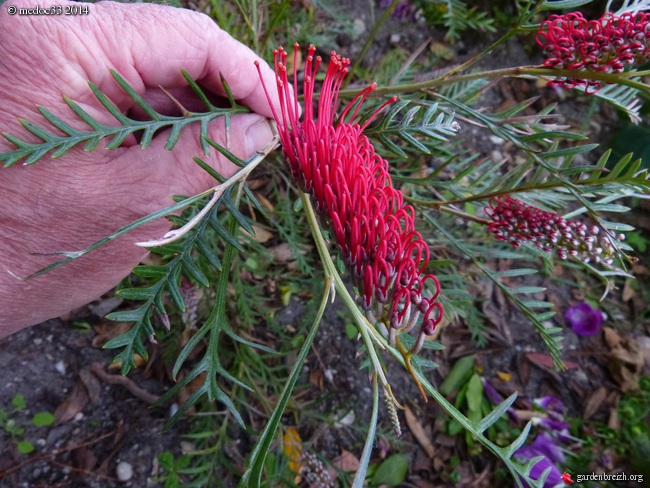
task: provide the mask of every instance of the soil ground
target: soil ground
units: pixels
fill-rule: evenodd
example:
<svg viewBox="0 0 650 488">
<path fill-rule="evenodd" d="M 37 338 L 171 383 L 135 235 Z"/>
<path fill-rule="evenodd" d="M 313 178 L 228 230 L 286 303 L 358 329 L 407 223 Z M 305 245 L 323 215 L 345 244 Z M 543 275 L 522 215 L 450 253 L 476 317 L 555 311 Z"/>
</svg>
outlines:
<svg viewBox="0 0 650 488">
<path fill-rule="evenodd" d="M 18 439 L 0 431 L 0 487 L 142 487 L 159 485 L 156 455 L 162 451 L 182 452 L 183 423 L 161 435 L 161 427 L 170 416 L 170 406 L 152 408 L 148 402 L 171 386 L 157 371 L 134 372 L 126 382 L 118 380 L 119 372 L 107 369 L 114 352 L 101 350 L 101 335 L 107 326 L 89 307 L 62 319 L 56 319 L 21 332 L 0 342 L 0 409 L 12 411 L 11 400 L 17 394 L 23 394 L 27 408 L 10 414 L 13 420 L 27 429 Z M 604 334 L 581 339 L 567 329 L 564 349 L 569 371 L 560 375 L 549 366 L 547 353 L 533 327 L 519 314 L 509 308 L 500 292 L 486 283 L 478 283 L 485 301 L 482 307 L 490 326 L 488 347 L 479 350 L 463 323 L 447 325 L 438 338 L 447 349 L 428 356 L 440 365 L 430 376 L 435 385 L 441 383 L 457 358 L 474 353 L 484 374 L 504 396 L 518 389 L 522 399 L 515 407 L 523 411 L 530 407 L 530 400 L 548 394 L 562 398 L 570 415 L 608 421 L 621 396 L 621 382 L 612 363 L 611 345 Z M 334 463 L 350 453 L 359 456 L 365 432 L 358 427 L 368 423 L 373 397 L 366 372 L 360 371 L 356 355 L 359 344 L 348 339 L 336 307 L 331 307 L 327 312 L 300 382 L 307 384 L 313 371 L 323 378 L 325 389 L 314 388 L 309 395 L 323 415 L 339 419 L 333 426 L 313 419 L 301 426 L 302 442 L 318 455 Z M 380 421 L 382 434 L 373 459 L 392 454 L 395 443 L 409 456 L 410 476 L 403 486 L 424 488 L 448 486 L 511 486 L 511 481 L 492 476 L 498 467 L 490 454 L 468 452 L 460 436 L 452 437 L 443 433 L 439 408 L 422 400 L 410 378 L 389 361 L 388 376 L 398 398 L 415 414 L 416 421 L 407 422 L 401 413 L 403 436 L 399 442 L 390 433 L 390 422 L 383 408 Z M 623 302 L 621 289 L 612 296 L 619 301 L 606 309 L 624 347 L 640 349 L 647 373 L 649 344 L 648 322 L 638 322 L 646 306 L 643 293 L 632 294 Z M 397 41 L 401 47 L 413 50 L 430 36 L 441 41 L 443 32 L 391 20 L 368 55 L 370 65 Z M 493 110 L 530 97 L 536 89 L 528 82 L 512 81 L 492 90 L 481 103 Z M 547 292 L 539 298 L 551 300 L 559 311 L 582 297 L 588 286 L 559 288 L 556 280 L 541 278 L 523 284 L 546 286 Z M 534 64 L 518 43 L 511 43 L 485 60 L 484 67 L 524 64 Z M 483 131 L 472 127 L 462 135 L 478 150 L 485 154 L 510 151 Z M 605 109 L 594 116 L 589 128 L 594 141 L 607 140 L 606 133 L 619 123 L 612 111 Z M 573 99 L 561 107 L 565 123 L 578 127 L 583 124 L 587 105 Z M 278 313 L 278 321 L 291 325 L 305 313 L 305 306 L 297 299 Z M 454 46 L 456 62 L 472 54 L 478 43 L 475 35 Z M 39 411 L 55 412 L 56 424 L 48 427 L 32 427 L 29 419 Z M 372 22 L 366 9 L 352 5 L 350 16 L 367 30 Z M 460 452 L 464 457 L 458 468 L 459 478 L 452 482 L 446 468 Z M 35 446 L 35 453 L 25 456 L 17 451 L 18 440 L 27 440 Z M 350 48 L 350 58 L 361 46 L 350 38 L 341 37 L 341 46 Z M 641 284 L 648 284 L 645 255 L 639 265 Z M 424 432 L 434 449 L 431 453 L 418 440 L 416 433 Z M 632 471 L 626 460 L 614 459 L 613 469 Z M 126 462 L 133 472 L 127 481 L 118 480 L 118 466 L 124 477 Z M 73 327 L 78 320 L 89 320 L 94 327 L 85 329 Z M 547 92 L 543 103 L 556 101 L 558 95 Z M 234 486 L 234 480 L 224 478 L 225 486 Z M 566 327 L 559 313 L 556 324 Z M 500 373 L 508 373 L 512 378 L 507 382 Z M 94 306 L 112 300 L 106 296 Z M 598 466 L 584 466 L 587 473 Z M 508 266 L 503 262 L 494 262 L 493 266 Z"/>
</svg>

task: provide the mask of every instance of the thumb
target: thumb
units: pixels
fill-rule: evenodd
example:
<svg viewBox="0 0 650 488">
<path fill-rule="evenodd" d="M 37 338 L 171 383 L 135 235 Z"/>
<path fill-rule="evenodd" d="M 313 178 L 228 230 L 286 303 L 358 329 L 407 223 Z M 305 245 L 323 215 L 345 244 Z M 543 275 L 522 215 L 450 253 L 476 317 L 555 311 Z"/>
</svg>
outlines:
<svg viewBox="0 0 650 488">
<path fill-rule="evenodd" d="M 143 150 L 137 145 L 126 150 L 130 157 L 141 161 L 141 164 L 150 168 L 149 172 L 162 188 L 160 198 L 167 199 L 170 194 L 182 194 L 189 195 L 201 192 L 215 185 L 216 181 L 193 161 L 193 157 L 199 157 L 225 178 L 232 176 L 239 168 L 211 146 L 208 155 L 204 154 L 201 144 L 201 132 L 198 124 L 193 124 L 182 131 L 172 151 L 164 149 L 171 132 L 167 129 L 156 135 L 148 148 Z M 259 114 L 235 114 L 230 120 L 227 128 L 223 117 L 213 122 L 208 129 L 208 136 L 216 143 L 225 148 L 240 159 L 247 160 L 266 147 L 274 137 L 268 120 Z"/>
</svg>

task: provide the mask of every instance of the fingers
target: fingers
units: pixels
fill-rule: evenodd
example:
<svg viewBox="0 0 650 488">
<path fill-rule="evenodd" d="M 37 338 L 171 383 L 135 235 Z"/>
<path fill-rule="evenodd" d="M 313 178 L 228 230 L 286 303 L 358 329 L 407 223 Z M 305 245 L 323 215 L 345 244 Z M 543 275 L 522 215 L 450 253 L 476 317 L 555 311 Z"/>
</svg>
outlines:
<svg viewBox="0 0 650 488">
<path fill-rule="evenodd" d="M 226 94 L 220 78 L 222 74 L 228 84 L 235 99 L 260 114 L 271 118 L 272 113 L 262 87 L 254 62 L 259 60 L 265 84 L 269 87 L 275 87 L 275 75 L 266 62 L 222 30 L 206 15 L 186 10 L 157 5 L 127 5 L 109 2 L 97 4 L 97 8 L 106 9 L 105 15 L 121 20 L 119 36 L 103 31 L 105 40 L 104 51 L 118 71 L 124 66 L 123 72 L 135 69 L 146 87 L 152 88 L 161 85 L 169 89 L 188 85 L 180 73 L 180 68 L 186 70 L 190 76 L 203 86 L 220 95 Z M 273 106 L 278 106 L 277 94 L 271 93 Z M 128 57 L 123 56 L 125 44 L 128 48 Z M 114 60 L 113 53 L 123 54 Z"/>
</svg>

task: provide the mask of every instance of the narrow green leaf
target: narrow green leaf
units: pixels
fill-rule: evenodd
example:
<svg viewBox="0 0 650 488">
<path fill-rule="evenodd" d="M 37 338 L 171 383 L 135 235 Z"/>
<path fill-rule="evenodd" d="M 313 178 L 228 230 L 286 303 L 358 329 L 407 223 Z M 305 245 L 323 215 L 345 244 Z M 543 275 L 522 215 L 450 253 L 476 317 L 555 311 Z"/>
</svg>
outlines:
<svg viewBox="0 0 650 488">
<path fill-rule="evenodd" d="M 532 421 L 529 421 L 524 428 L 520 435 L 510 445 L 505 448 L 502 448 L 506 459 L 510 459 L 517 450 L 523 445 L 527 438 L 529 434 L 530 430 L 532 426 Z"/>
<path fill-rule="evenodd" d="M 155 290 L 151 288 L 124 288 L 117 291 L 117 295 L 125 299 L 130 300 L 140 301 L 147 300 L 151 298 L 155 295 Z"/>
<path fill-rule="evenodd" d="M 169 279 L 165 282 L 166 286 L 171 298 L 175 305 L 181 312 L 185 311 L 185 304 L 182 293 L 180 289 L 177 281 L 178 277 L 174 276 Z"/>
<path fill-rule="evenodd" d="M 506 414 L 508 409 L 513 405 L 518 395 L 516 391 L 493 410 L 477 424 L 476 430 L 480 433 L 484 432 L 486 430 L 497 421 Z"/>
<path fill-rule="evenodd" d="M 143 319 L 145 311 L 143 307 L 137 308 L 139 309 L 132 310 L 113 312 L 107 315 L 106 318 L 113 321 L 120 322 L 139 322 Z M 113 339 L 115 342 L 120 337 Z M 112 348 L 111 346 L 106 348 Z"/>
<path fill-rule="evenodd" d="M 494 276 L 498 278 L 503 278 L 507 277 L 510 278 L 514 276 L 524 276 L 534 274 L 539 272 L 539 270 L 531 268 L 518 268 L 516 269 L 510 269 L 503 271 L 495 271 Z"/>
<path fill-rule="evenodd" d="M 161 115 L 159 114 L 134 90 L 118 72 L 110 68 L 110 73 L 120 86 L 152 120 L 160 120 Z"/>
<path fill-rule="evenodd" d="M 531 286 L 521 286 L 523 287 L 509 288 L 509 289 L 512 294 L 531 294 L 540 293 L 544 292 L 547 289 L 543 287 Z"/>
<path fill-rule="evenodd" d="M 107 127 L 96 120 L 91 116 L 75 102 L 67 97 L 63 96 L 64 101 L 73 112 L 85 123 L 93 130 L 98 131 L 102 129 Z"/>
<path fill-rule="evenodd" d="M 523 301 L 522 303 L 525 307 L 530 308 L 552 308 L 553 304 L 552 303 L 539 300 L 530 300 L 528 301 Z"/>
<path fill-rule="evenodd" d="M 182 258 L 182 263 L 184 269 L 191 278 L 198 282 L 205 287 L 209 287 L 210 283 L 206 276 L 200 269 L 189 255 L 184 254 Z"/>
<path fill-rule="evenodd" d="M 223 203 L 229 212 L 233 217 L 236 220 L 237 224 L 254 236 L 255 231 L 248 221 L 248 218 L 242 214 L 239 210 L 236 205 L 234 205 L 232 201 L 228 196 L 230 195 L 225 195 L 225 198 L 223 198 Z"/>
<path fill-rule="evenodd" d="M 201 236 L 196 239 L 196 246 L 199 251 L 208 261 L 213 267 L 219 271 L 222 269 L 220 260 L 217 255 L 208 244 L 203 236 Z"/>
<path fill-rule="evenodd" d="M 243 246 L 222 226 L 217 217 L 216 213 L 212 213 L 210 217 L 208 222 L 209 224 L 221 238 L 229 244 L 235 247 L 238 251 L 243 252 L 244 250 Z"/>
<path fill-rule="evenodd" d="M 561 149 L 555 151 L 551 151 L 544 153 L 544 159 L 549 160 L 555 158 L 565 157 L 570 156 L 575 156 L 579 154 L 583 154 L 593 150 L 599 146 L 599 144 L 585 144 L 583 145 Z"/>
<path fill-rule="evenodd" d="M 201 101 L 210 112 L 214 111 L 215 107 L 211 104 L 204 92 L 198 85 L 192 77 L 183 69 L 180 70 L 183 76 L 188 83 L 190 87 L 194 93 Z"/>
<path fill-rule="evenodd" d="M 135 267 L 132 271 L 133 274 L 140 277 L 149 278 L 159 278 L 167 274 L 167 267 L 163 266 L 140 265 Z"/>
<path fill-rule="evenodd" d="M 90 88 L 94 95 L 98 100 L 106 109 L 122 126 L 126 127 L 131 125 L 133 121 L 123 114 L 115 104 L 93 83 L 89 81 L 88 84 Z"/>
<path fill-rule="evenodd" d="M 238 166 L 242 167 L 246 166 L 246 162 L 236 156 L 224 147 L 220 145 L 208 138 L 203 137 L 207 143 L 214 148 L 223 155 L 229 160 Z"/>
<path fill-rule="evenodd" d="M 277 404 L 250 456 L 246 463 L 246 470 L 238 484 L 238 488 L 245 488 L 260 487 L 264 463 L 274 437 L 278 429 L 285 409 L 316 335 L 329 298 L 330 286 L 326 282 L 320 306 L 313 323 L 298 355 L 294 361 L 294 365 Z"/>
<path fill-rule="evenodd" d="M 355 476 L 353 481 L 352 488 L 363 488 L 365 485 L 366 474 L 368 469 L 375 440 L 378 417 L 379 391 L 377 376 L 373 374 L 373 405 L 370 422 L 363 450 Z"/>
<path fill-rule="evenodd" d="M 34 135 L 41 139 L 45 142 L 49 142 L 53 140 L 56 136 L 50 133 L 38 126 L 24 119 L 19 118 L 18 120 L 22 126 Z"/>
<path fill-rule="evenodd" d="M 550 311 L 546 312 L 535 315 L 536 320 L 543 322 L 552 318 L 556 315 L 556 311 Z"/>
</svg>

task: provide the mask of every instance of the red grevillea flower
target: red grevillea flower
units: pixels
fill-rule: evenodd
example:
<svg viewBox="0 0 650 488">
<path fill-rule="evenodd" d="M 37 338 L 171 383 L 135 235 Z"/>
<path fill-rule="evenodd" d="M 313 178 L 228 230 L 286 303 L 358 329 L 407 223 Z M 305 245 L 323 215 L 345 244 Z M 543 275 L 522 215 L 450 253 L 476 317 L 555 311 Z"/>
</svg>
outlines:
<svg viewBox="0 0 650 488">
<path fill-rule="evenodd" d="M 318 100 L 318 119 L 314 111 L 314 95 L 317 70 L 322 60 L 314 56 L 316 49 L 310 45 L 305 64 L 303 86 L 305 105 L 303 122 L 299 120 L 297 84 L 291 92 L 286 68 L 287 52 L 281 47 L 273 53 L 281 111 L 274 114 L 283 147 L 283 152 L 301 189 L 310 195 L 320 216 L 330 227 L 338 248 L 351 273 L 353 282 L 362 296 L 362 305 L 370 321 L 386 323 L 390 329 L 390 341 L 394 342 L 396 330 L 409 331 L 421 320 L 421 330 L 414 348 L 419 351 L 425 335 L 432 334 L 443 315 L 443 307 L 437 300 L 440 290 L 439 282 L 433 274 L 424 274 L 430 259 L 429 248 L 414 226 L 414 208 L 405 204 L 402 192 L 393 187 L 386 160 L 377 154 L 363 131 L 380 110 L 397 99 L 392 99 L 381 107 L 362 125 L 352 123 L 369 93 L 377 87 L 375 83 L 358 93 L 335 122 L 338 95 L 350 61 L 332 52 Z M 294 84 L 298 80 L 296 70 L 298 47 L 297 43 L 294 47 Z"/>
<path fill-rule="evenodd" d="M 509 196 L 491 198 L 489 207 L 484 210 L 492 220 L 488 226 L 490 231 L 500 240 L 509 242 L 513 247 L 517 248 L 523 243 L 529 241 L 533 243 L 540 249 L 546 252 L 556 251 L 557 255 L 563 260 L 571 256 L 586 263 L 593 261 L 609 266 L 613 263 L 616 252 L 612 238 L 606 235 L 599 236 L 599 228 L 595 226 L 589 228 L 586 224 L 576 221 L 569 221 L 556 214 L 547 212 L 526 204 Z M 616 239 L 620 241 L 624 240 L 624 235 L 620 234 Z"/>
<path fill-rule="evenodd" d="M 536 35 L 536 42 L 543 48 L 547 58 L 544 62 L 544 66 L 574 70 L 583 69 L 596 72 L 622 73 L 626 65 L 645 62 L 650 58 L 650 13 L 626 13 L 619 16 L 607 13 L 597 20 L 588 21 L 578 12 L 561 15 L 553 15 L 540 25 L 540 29 Z M 587 93 L 595 93 L 603 86 L 600 80 L 584 80 L 560 77 L 548 84 L 570 88 L 584 85 Z"/>
</svg>

